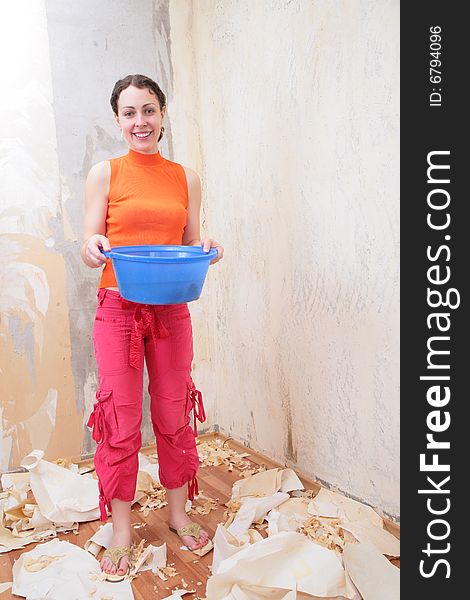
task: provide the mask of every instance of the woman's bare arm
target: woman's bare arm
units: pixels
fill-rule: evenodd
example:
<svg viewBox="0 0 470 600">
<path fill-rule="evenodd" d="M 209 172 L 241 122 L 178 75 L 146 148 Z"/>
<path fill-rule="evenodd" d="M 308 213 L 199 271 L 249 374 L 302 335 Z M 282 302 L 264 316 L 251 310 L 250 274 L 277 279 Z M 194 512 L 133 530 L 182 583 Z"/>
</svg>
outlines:
<svg viewBox="0 0 470 600">
<path fill-rule="evenodd" d="M 99 249 L 110 250 L 110 246 L 109 241 L 106 236 L 106 221 L 108 202 L 109 186 L 111 169 L 109 161 L 102 161 L 92 167 L 87 177 L 85 188 L 85 207 L 84 230 L 84 240 L 80 254 L 83 261 L 86 265 L 92 268 L 100 267 L 107 260 Z"/>
<path fill-rule="evenodd" d="M 187 224 L 186 225 L 183 236 L 183 245 L 201 245 L 200 232 L 200 219 L 201 197 L 201 186 L 200 179 L 197 173 L 190 168 L 184 167 L 186 175 L 188 190 Z"/>
<path fill-rule="evenodd" d="M 208 238 L 201 240 L 200 225 L 201 189 L 200 178 L 196 172 L 191 169 L 184 167 L 186 175 L 188 187 L 188 209 L 187 222 L 183 236 L 183 245 L 201 245 L 206 253 L 212 248 L 216 248 L 218 253 L 216 257 L 210 262 L 213 264 L 219 261 L 223 256 L 224 249 L 218 242 L 212 239 Z"/>
</svg>

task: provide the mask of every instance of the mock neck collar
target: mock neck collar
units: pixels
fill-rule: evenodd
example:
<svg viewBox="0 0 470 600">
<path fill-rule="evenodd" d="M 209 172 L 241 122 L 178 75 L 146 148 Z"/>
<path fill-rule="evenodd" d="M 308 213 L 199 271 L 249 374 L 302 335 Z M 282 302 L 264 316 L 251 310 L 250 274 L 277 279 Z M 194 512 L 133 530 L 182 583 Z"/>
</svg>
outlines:
<svg viewBox="0 0 470 600">
<path fill-rule="evenodd" d="M 162 164 L 164 161 L 164 159 L 158 151 L 156 153 L 148 154 L 141 153 L 129 148 L 128 157 L 129 161 L 133 164 L 141 166 L 154 166 Z"/>
</svg>

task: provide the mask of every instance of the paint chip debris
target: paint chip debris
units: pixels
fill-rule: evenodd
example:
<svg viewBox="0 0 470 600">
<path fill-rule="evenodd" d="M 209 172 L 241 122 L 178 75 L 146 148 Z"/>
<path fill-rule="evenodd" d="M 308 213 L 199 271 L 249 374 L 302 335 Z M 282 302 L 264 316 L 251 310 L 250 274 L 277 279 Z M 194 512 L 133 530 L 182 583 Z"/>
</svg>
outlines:
<svg viewBox="0 0 470 600">
<path fill-rule="evenodd" d="M 343 552 L 345 540 L 344 539 L 344 530 L 341 528 L 339 519 L 331 519 L 319 517 L 309 517 L 301 527 L 300 525 L 299 532 L 305 534 L 315 542 L 324 547 L 339 553 Z"/>
<path fill-rule="evenodd" d="M 213 510 L 219 509 L 218 499 L 214 499 L 203 495 L 200 493 L 195 498 L 193 502 L 192 506 L 189 511 L 187 511 L 189 515 L 205 515 L 209 514 Z"/>
<path fill-rule="evenodd" d="M 205 440 L 201 442 L 197 441 L 197 449 L 199 456 L 201 466 L 206 467 L 224 465 L 231 471 L 235 468 L 238 470 L 243 471 L 251 469 L 255 470 L 257 469 L 262 470 L 265 466 L 254 467 L 253 462 L 245 460 L 251 453 L 240 453 L 229 447 L 227 443 L 229 440 L 224 440 L 217 438 L 212 440 Z"/>
<path fill-rule="evenodd" d="M 142 492 L 142 496 L 137 502 L 142 506 L 138 511 L 143 513 L 144 518 L 148 516 L 151 511 L 162 508 L 167 505 L 165 488 L 159 483 L 153 481 L 143 490 L 139 490 Z"/>
<path fill-rule="evenodd" d="M 171 566 L 169 566 L 159 569 L 167 578 L 171 578 L 177 575 L 178 574 L 176 569 L 175 568 Z"/>
<path fill-rule="evenodd" d="M 226 521 L 224 526 L 228 527 L 234 519 L 239 510 L 241 506 L 241 500 L 232 498 L 224 505 L 228 508 L 224 513 L 224 517 Z"/>
<path fill-rule="evenodd" d="M 53 563 L 59 560 L 66 555 L 57 556 L 41 555 L 38 557 L 29 557 L 25 559 L 23 563 L 23 567 L 26 571 L 31 572 L 38 572 L 45 569 Z"/>
</svg>

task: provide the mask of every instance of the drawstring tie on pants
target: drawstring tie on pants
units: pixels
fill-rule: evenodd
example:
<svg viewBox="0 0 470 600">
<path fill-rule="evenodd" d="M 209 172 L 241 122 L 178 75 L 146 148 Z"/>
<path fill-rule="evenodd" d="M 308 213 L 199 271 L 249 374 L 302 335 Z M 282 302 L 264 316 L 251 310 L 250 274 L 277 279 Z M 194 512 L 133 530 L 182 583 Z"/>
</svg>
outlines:
<svg viewBox="0 0 470 600">
<path fill-rule="evenodd" d="M 123 307 L 135 306 L 133 324 L 130 342 L 130 356 L 129 363 L 131 367 L 138 369 L 143 356 L 143 338 L 145 334 L 149 332 L 154 342 L 159 338 L 168 338 L 170 334 L 152 305 L 142 304 L 135 303 L 122 299 Z"/>
<path fill-rule="evenodd" d="M 94 404 L 93 411 L 90 415 L 86 425 L 92 429 L 92 438 L 99 446 L 103 443 L 107 437 L 108 432 L 107 432 L 104 408 L 104 404 L 109 398 L 111 394 L 103 394 L 99 389 L 96 393 L 97 402 Z M 99 499 L 100 520 L 104 522 L 108 519 L 107 507 L 111 513 L 111 507 L 110 502 L 106 499 L 100 479 L 98 479 Z"/>
<path fill-rule="evenodd" d="M 109 396 L 104 396 L 100 395 L 100 391 L 96 391 L 96 397 L 97 401 L 94 405 L 93 410 L 88 419 L 87 426 L 92 429 L 92 438 L 97 444 L 101 444 L 104 441 L 106 432 L 106 423 L 103 403 L 107 400 Z"/>
<path fill-rule="evenodd" d="M 192 380 L 188 388 L 188 400 L 191 406 L 189 412 L 193 411 L 193 416 L 194 424 L 193 428 L 195 437 L 198 435 L 197 428 L 197 419 L 202 423 L 206 420 L 206 416 L 201 393 L 199 390 L 197 390 Z"/>
<path fill-rule="evenodd" d="M 107 508 L 111 512 L 112 510 L 110 501 L 107 500 L 104 495 L 104 491 L 102 487 L 101 483 L 98 479 L 99 495 L 99 501 L 100 519 L 103 523 L 107 521 L 108 515 Z"/>
<path fill-rule="evenodd" d="M 188 499 L 192 501 L 194 500 L 195 496 L 199 493 L 197 477 L 195 475 L 188 483 Z"/>
<path fill-rule="evenodd" d="M 196 388 L 192 379 L 188 387 L 188 394 L 187 399 L 190 406 L 189 413 L 193 410 L 193 417 L 194 423 L 193 427 L 195 438 L 198 434 L 197 429 L 197 419 L 202 423 L 206 420 L 206 416 L 202 398 L 202 393 L 198 390 Z M 197 477 L 194 475 L 188 482 L 188 499 L 192 501 L 199 492 Z"/>
</svg>

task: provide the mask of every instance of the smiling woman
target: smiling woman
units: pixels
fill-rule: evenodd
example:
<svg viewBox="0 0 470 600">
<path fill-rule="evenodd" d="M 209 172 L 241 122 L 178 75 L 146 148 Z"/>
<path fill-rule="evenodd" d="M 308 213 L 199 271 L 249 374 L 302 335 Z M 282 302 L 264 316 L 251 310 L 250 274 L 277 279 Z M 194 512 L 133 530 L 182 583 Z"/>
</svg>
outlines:
<svg viewBox="0 0 470 600">
<path fill-rule="evenodd" d="M 166 489 L 170 511 L 169 526 L 191 550 L 201 555 L 213 548 L 209 536 L 200 526 L 190 522 L 185 510 L 186 498 L 193 499 L 198 490 L 196 475 L 199 463 L 195 440 L 197 433 L 190 425 L 191 411 L 202 422 L 205 418 L 201 392 L 197 390 L 191 376 L 193 349 L 191 317 L 186 304 L 152 305 L 129 302 L 121 297 L 112 265 L 100 252 L 118 246 L 147 245 L 201 245 L 207 253 L 212 246 L 218 250 L 212 264 L 223 258 L 223 248 L 212 239 L 200 240 L 201 187 L 198 175 L 194 171 L 161 156 L 157 145 L 164 132 L 163 122 L 166 111 L 166 98 L 158 85 L 145 75 L 129 75 L 115 84 L 110 100 L 116 122 L 129 147 L 128 154 L 99 163 L 91 169 L 86 182 L 84 241 L 80 256 L 91 269 L 104 266 L 99 283 L 98 302 L 93 335 L 99 382 L 94 409 L 87 423 L 97 444 L 95 463 L 99 483 L 101 519 L 105 521 L 110 511 L 113 517 L 113 539 L 100 564 L 110 580 L 122 580 L 128 571 L 130 548 L 130 508 L 135 494 L 141 438 L 143 370 L 145 360 L 149 377 L 150 409 L 159 458 L 159 479 Z"/>
<path fill-rule="evenodd" d="M 143 153 L 155 153 L 155 145 L 162 137 L 164 131 L 163 122 L 166 110 L 166 98 L 159 86 L 149 78 L 138 76 L 129 76 L 116 83 L 111 98 L 111 103 L 116 121 L 121 130 L 123 137 L 132 149 Z"/>
</svg>

